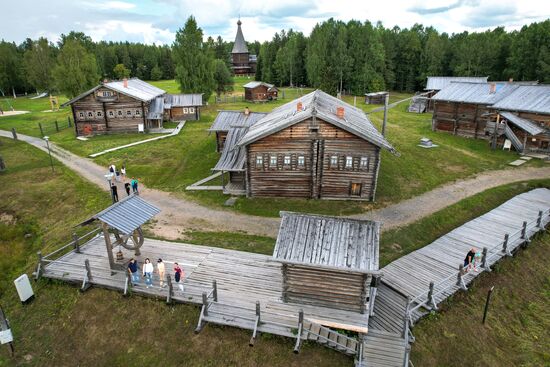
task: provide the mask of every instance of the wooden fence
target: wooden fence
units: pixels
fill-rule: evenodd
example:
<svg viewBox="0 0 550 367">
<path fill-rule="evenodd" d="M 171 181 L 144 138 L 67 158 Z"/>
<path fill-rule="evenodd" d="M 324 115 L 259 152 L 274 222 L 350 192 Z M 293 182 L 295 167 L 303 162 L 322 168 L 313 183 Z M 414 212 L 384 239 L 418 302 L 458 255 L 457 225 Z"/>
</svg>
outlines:
<svg viewBox="0 0 550 367">
<path fill-rule="evenodd" d="M 57 120 L 46 122 L 38 122 L 37 127 L 42 137 L 55 133 L 59 132 L 62 130 L 73 127 L 73 123 L 69 115 L 66 120 Z"/>
</svg>

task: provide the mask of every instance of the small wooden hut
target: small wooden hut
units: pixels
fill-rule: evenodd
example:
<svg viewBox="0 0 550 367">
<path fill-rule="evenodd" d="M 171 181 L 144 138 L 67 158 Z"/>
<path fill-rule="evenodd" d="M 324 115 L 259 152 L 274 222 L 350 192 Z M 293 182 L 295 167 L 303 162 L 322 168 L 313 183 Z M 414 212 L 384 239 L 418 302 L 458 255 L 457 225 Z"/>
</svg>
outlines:
<svg viewBox="0 0 550 367">
<path fill-rule="evenodd" d="M 457 82 L 482 83 L 487 83 L 488 77 L 466 77 L 444 76 L 428 76 L 427 79 L 425 91 L 427 91 L 421 95 L 426 98 L 423 102 L 424 106 L 423 111 L 418 112 L 418 110 L 422 109 L 420 105 L 414 106 L 418 108 L 410 108 L 408 112 L 415 112 L 419 113 L 424 112 L 429 112 L 433 111 L 434 104 L 430 97 L 432 97 L 441 90 L 447 87 L 452 83 Z"/>
<path fill-rule="evenodd" d="M 389 95 L 389 92 L 385 91 L 378 91 L 380 92 L 366 93 L 365 96 L 365 103 L 368 104 L 377 104 L 381 105 L 385 104 L 385 100 L 387 95 Z"/>
<path fill-rule="evenodd" d="M 245 93 L 245 100 L 253 102 L 258 102 L 276 100 L 278 97 L 278 89 L 272 84 L 266 83 L 259 81 L 255 81 L 247 83 L 243 86 Z"/>
<path fill-rule="evenodd" d="M 373 288 L 377 287 L 379 278 L 379 236 L 380 226 L 378 222 L 287 212 L 281 212 L 282 219 L 273 255 L 275 261 L 282 263 L 283 288 L 282 295 L 283 302 L 313 305 L 357 312 L 364 314 L 372 314 L 375 294 Z"/>
<path fill-rule="evenodd" d="M 164 99 L 165 120 L 176 121 L 195 121 L 200 119 L 200 110 L 203 104 L 203 94 L 167 94 Z"/>
</svg>

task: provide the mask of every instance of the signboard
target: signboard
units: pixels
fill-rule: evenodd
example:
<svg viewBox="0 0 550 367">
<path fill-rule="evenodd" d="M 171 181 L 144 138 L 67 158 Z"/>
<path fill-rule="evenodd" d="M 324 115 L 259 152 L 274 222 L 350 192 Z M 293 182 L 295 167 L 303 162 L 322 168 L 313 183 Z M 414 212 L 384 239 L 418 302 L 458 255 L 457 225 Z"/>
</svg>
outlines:
<svg viewBox="0 0 550 367">
<path fill-rule="evenodd" d="M 13 335 L 10 328 L 6 330 L 4 330 L 0 331 L 0 344 L 5 344 L 13 342 Z"/>
</svg>

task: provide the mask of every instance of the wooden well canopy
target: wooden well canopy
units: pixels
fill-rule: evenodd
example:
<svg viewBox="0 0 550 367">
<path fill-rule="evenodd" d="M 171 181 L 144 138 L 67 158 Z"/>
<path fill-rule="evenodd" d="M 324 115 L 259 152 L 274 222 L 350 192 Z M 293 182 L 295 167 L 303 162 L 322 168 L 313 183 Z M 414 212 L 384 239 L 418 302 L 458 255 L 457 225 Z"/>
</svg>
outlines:
<svg viewBox="0 0 550 367">
<path fill-rule="evenodd" d="M 379 278 L 379 238 L 380 226 L 379 222 L 288 212 L 281 212 L 282 220 L 273 256 L 274 260 L 283 263 L 283 301 L 329 307 L 365 313 L 368 309 L 367 300 L 372 293 L 373 277 Z"/>
<path fill-rule="evenodd" d="M 114 204 L 80 224 L 81 225 L 89 224 L 97 220 L 101 223 L 105 241 L 111 269 L 125 269 L 125 262 L 115 261 L 113 254 L 113 247 L 117 246 L 121 246 L 127 249 L 135 251 L 136 256 L 140 256 L 139 249 L 143 243 L 144 239 L 141 226 L 161 211 L 158 208 L 136 195 L 132 195 Z M 115 235 L 115 242 L 113 243 L 111 239 L 110 231 Z M 128 240 L 133 241 L 132 245 L 128 244 Z"/>
</svg>

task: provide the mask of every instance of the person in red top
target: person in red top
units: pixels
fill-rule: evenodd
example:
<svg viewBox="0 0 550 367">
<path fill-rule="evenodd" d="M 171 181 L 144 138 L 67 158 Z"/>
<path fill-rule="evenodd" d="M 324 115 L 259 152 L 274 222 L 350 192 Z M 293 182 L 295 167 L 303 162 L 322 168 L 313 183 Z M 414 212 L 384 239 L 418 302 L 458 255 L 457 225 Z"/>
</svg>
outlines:
<svg viewBox="0 0 550 367">
<path fill-rule="evenodd" d="M 180 291 L 183 291 L 183 284 L 184 272 L 177 262 L 175 262 L 174 265 L 174 273 L 175 281 L 177 284 Z M 181 279 L 181 284 L 180 282 Z"/>
</svg>

